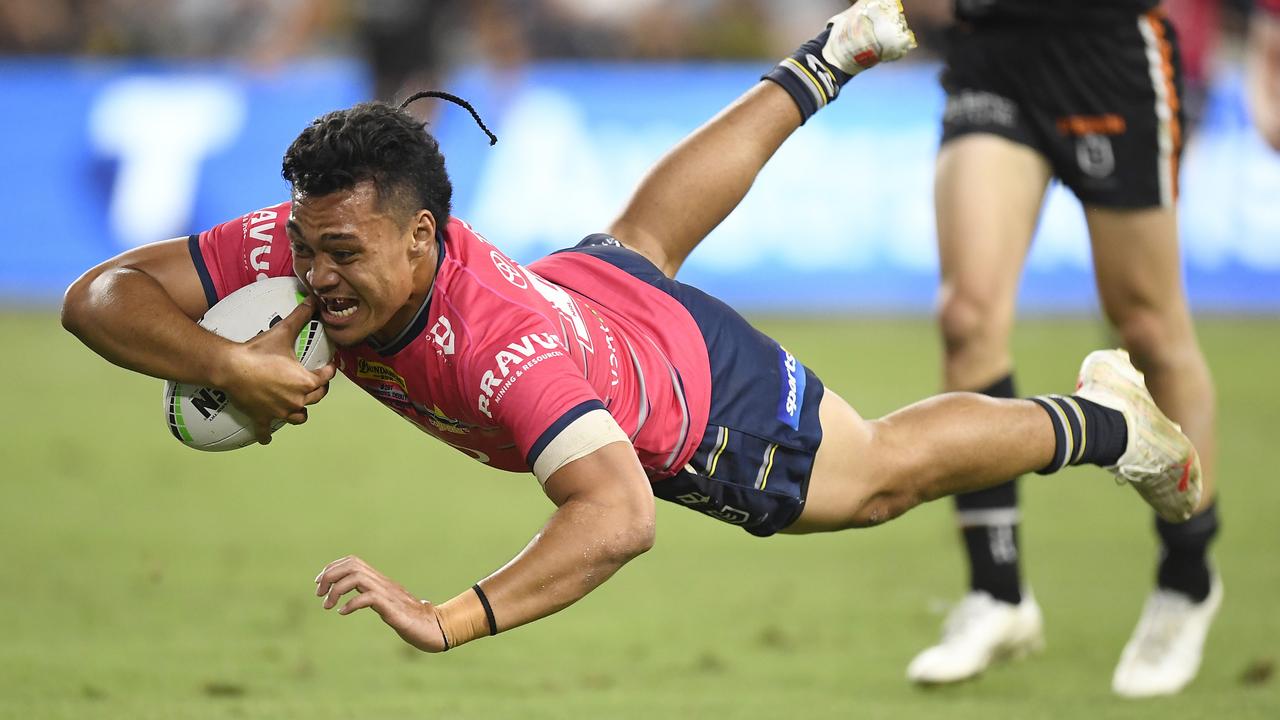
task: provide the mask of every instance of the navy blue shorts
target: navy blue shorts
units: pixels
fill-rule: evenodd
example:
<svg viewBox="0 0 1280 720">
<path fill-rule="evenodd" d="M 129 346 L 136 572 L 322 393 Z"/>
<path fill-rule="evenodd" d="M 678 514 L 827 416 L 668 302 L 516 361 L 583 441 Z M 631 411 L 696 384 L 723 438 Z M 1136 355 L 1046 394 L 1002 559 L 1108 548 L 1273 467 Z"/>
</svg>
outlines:
<svg viewBox="0 0 1280 720">
<path fill-rule="evenodd" d="M 645 257 L 625 248 L 609 235 L 595 234 L 563 252 L 582 252 L 598 258 L 671 295 L 690 312 L 706 341 L 712 382 L 709 421 L 700 443 L 690 462 L 675 476 L 653 482 L 654 496 L 692 508 L 758 536 L 770 536 L 794 522 L 803 509 L 813 463 L 823 435 L 818 414 L 824 387 L 818 377 L 772 339 L 757 330 L 728 305 L 695 288 L 667 277 Z"/>
</svg>

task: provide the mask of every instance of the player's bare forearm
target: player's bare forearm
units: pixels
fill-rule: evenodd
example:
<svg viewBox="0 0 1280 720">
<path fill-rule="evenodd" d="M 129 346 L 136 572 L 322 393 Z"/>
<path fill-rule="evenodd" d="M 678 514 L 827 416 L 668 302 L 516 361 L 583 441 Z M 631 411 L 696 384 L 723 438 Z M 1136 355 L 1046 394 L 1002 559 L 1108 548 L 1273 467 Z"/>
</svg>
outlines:
<svg viewBox="0 0 1280 720">
<path fill-rule="evenodd" d="M 226 366 L 222 359 L 234 344 L 198 326 L 193 319 L 203 312 L 205 303 L 191 292 L 168 288 L 154 275 L 132 263 L 169 265 L 191 261 L 181 255 L 186 249 L 162 243 L 130 252 L 90 270 L 67 289 L 62 309 L 62 324 L 88 347 L 112 363 L 154 377 L 184 382 L 217 385 L 219 368 Z M 190 280 L 199 288 L 199 281 L 192 267 Z"/>
<path fill-rule="evenodd" d="M 559 469 L 546 483 L 545 492 L 559 507 L 542 530 L 516 558 L 480 583 L 493 614 L 495 630 L 506 630 L 555 613 L 585 596 L 614 574 L 622 565 L 651 548 L 653 542 L 655 510 L 651 487 L 629 443 L 612 443 Z M 459 643 L 490 633 L 489 623 L 479 596 L 469 589 L 440 607 L 446 631 L 452 631 L 450 643 Z"/>
<path fill-rule="evenodd" d="M 92 269 L 70 286 L 63 301 L 62 320 L 64 327 L 108 361 L 134 371 L 164 379 L 216 387 L 228 392 L 233 402 L 250 417 L 259 441 L 269 443 L 271 422 L 280 419 L 296 424 L 306 421 L 305 407 L 322 399 L 336 370 L 332 365 L 312 373 L 296 361 L 292 342 L 313 311 L 312 303 L 307 301 L 276 326 L 245 344 L 229 341 L 200 327 L 194 320 L 208 309 L 202 287 L 184 240 L 173 240 L 137 248 Z"/>
<path fill-rule="evenodd" d="M 763 80 L 663 156 L 642 180 L 609 231 L 625 245 L 646 255 L 671 277 L 695 246 L 739 204 L 760 171 L 778 148 L 801 125 L 801 117 L 794 101 L 781 87 Z"/>
</svg>

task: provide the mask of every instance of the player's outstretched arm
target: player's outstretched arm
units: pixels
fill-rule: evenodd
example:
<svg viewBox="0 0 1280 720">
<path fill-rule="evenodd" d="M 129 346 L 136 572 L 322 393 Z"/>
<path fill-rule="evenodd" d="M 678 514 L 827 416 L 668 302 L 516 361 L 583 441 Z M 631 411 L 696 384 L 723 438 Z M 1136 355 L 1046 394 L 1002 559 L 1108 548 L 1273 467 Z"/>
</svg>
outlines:
<svg viewBox="0 0 1280 720">
<path fill-rule="evenodd" d="M 561 468 L 548 479 L 544 491 L 559 507 L 544 528 L 515 559 L 478 584 L 480 591 L 469 589 L 439 606 L 421 601 L 356 557 L 343 558 L 327 566 L 316 579 L 318 595 L 325 596 L 324 608 L 336 607 L 345 593 L 359 592 L 338 611 L 344 615 L 369 606 L 407 642 L 424 651 L 438 652 L 498 631 L 502 631 L 545 617 L 575 602 L 613 575 L 622 565 L 649 549 L 654 540 L 655 510 L 651 487 L 629 442 L 611 443 Z"/>
<path fill-rule="evenodd" d="M 309 300 L 269 331 L 247 343 L 234 343 L 202 328 L 195 322 L 208 308 L 201 283 L 189 253 L 186 239 L 173 239 L 130 250 L 88 271 L 67 289 L 62 308 L 62 325 L 91 349 L 114 364 L 158 378 L 218 387 L 228 392 L 233 402 L 253 419 L 259 442 L 270 442 L 269 423 L 280 418 L 296 424 L 306 421 L 305 406 L 321 400 L 336 369 L 331 366 L 312 373 L 295 361 L 292 342 L 313 311 Z"/>
</svg>

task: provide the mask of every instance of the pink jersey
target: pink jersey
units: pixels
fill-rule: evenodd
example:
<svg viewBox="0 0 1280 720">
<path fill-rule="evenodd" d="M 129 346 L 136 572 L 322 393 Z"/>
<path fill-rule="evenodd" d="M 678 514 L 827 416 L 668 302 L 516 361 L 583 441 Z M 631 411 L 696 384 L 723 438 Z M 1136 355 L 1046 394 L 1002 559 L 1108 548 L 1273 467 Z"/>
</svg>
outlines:
<svg viewBox="0 0 1280 720">
<path fill-rule="evenodd" d="M 340 370 L 365 391 L 427 433 L 493 467 L 514 471 L 536 471 L 543 453 L 574 421 L 593 410 L 605 409 L 632 442 L 643 467 L 653 480 L 678 472 L 695 452 L 707 423 L 710 401 L 710 369 L 704 340 L 690 313 L 670 295 L 599 259 L 578 253 L 557 254 L 524 267 L 512 260 L 461 221 L 453 217 L 439 235 L 441 260 L 429 299 L 400 337 L 380 348 L 366 344 L 338 351 Z M 293 274 L 290 244 L 284 229 L 291 207 L 287 201 L 246 215 L 190 238 L 191 252 L 210 304 L 257 279 Z"/>
</svg>

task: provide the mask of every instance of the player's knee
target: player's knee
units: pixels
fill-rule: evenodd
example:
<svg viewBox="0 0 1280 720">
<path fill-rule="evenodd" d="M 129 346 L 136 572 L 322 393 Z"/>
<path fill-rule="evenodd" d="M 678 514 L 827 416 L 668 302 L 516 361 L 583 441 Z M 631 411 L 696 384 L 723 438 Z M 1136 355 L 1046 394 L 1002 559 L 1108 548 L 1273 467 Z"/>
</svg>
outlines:
<svg viewBox="0 0 1280 720">
<path fill-rule="evenodd" d="M 1189 341 L 1173 330 L 1173 324 L 1156 311 L 1143 309 L 1128 312 L 1116 321 L 1115 328 L 1123 347 L 1128 350 L 1136 366 L 1147 371 L 1153 368 L 1170 364 L 1172 358 L 1184 351 L 1183 345 Z"/>
<path fill-rule="evenodd" d="M 907 489 L 889 489 L 874 494 L 864 500 L 854 512 L 851 520 L 854 527 L 871 527 L 882 524 L 900 516 L 925 500 L 919 494 Z"/>
<path fill-rule="evenodd" d="M 863 492 L 851 514 L 851 521 L 854 527 L 868 527 L 884 523 L 895 518 L 928 499 L 923 494 L 920 478 L 929 471 L 928 460 L 920 450 L 919 443 L 905 436 L 882 419 L 869 423 L 871 434 L 867 454 L 870 461 L 864 469 Z"/>
<path fill-rule="evenodd" d="M 940 293 L 938 307 L 938 322 L 948 354 L 956 354 L 988 342 L 994 342 L 999 338 L 1001 320 L 997 311 L 997 303 L 976 290 L 958 284 L 946 283 Z"/>
</svg>

